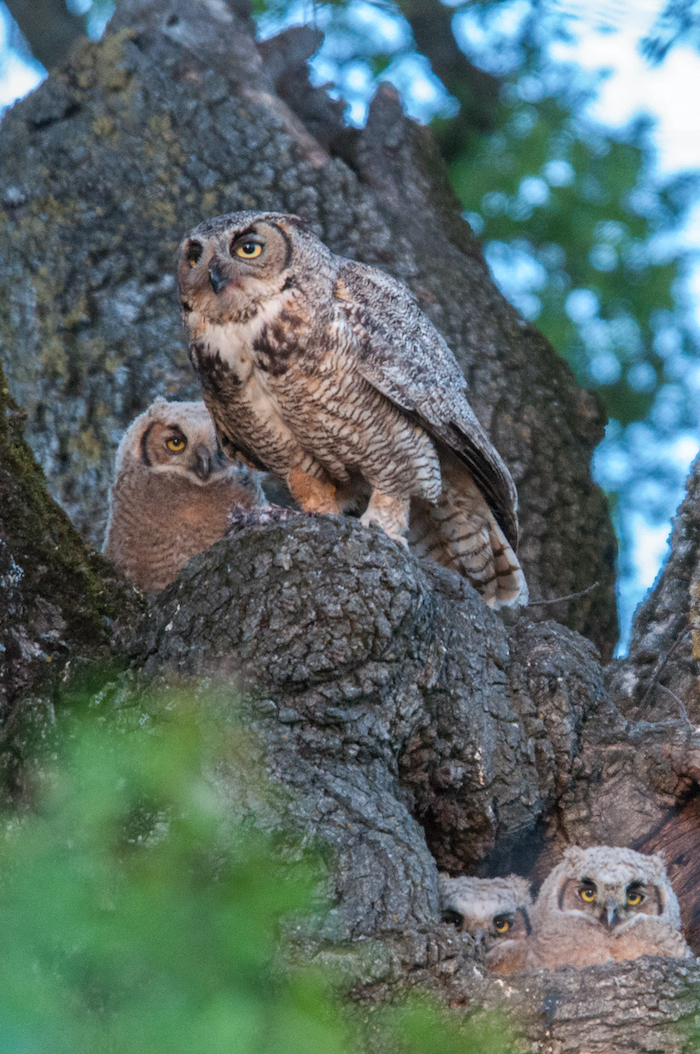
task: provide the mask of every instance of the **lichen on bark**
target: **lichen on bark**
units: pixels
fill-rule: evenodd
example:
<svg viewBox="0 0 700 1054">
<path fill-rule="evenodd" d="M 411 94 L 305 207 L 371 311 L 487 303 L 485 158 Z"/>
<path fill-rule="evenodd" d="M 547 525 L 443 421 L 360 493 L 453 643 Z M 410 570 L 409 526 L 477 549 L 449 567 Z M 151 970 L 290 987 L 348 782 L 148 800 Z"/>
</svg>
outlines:
<svg viewBox="0 0 700 1054">
<path fill-rule="evenodd" d="M 51 707 L 56 685 L 65 675 L 68 667 L 110 658 L 114 625 L 120 619 L 125 625 L 138 614 L 142 602 L 108 562 L 87 547 L 65 513 L 48 494 L 45 478 L 23 436 L 23 413 L 11 397 L 0 366 L 0 719 L 2 730 L 0 785 L 5 797 L 22 794 L 21 760 L 29 753 L 30 725 L 38 726 L 51 719 Z"/>
</svg>

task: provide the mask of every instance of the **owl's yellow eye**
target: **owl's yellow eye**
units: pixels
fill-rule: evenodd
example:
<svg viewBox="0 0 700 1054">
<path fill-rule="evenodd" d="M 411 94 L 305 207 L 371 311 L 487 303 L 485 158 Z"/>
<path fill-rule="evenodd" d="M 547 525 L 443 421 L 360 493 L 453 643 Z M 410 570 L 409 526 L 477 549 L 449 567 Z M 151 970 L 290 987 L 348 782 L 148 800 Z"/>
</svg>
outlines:
<svg viewBox="0 0 700 1054">
<path fill-rule="evenodd" d="M 259 257 L 263 251 L 263 246 L 257 242 L 247 241 L 238 247 L 235 251 L 237 256 L 248 259 L 253 259 Z"/>
<path fill-rule="evenodd" d="M 167 448 L 172 452 L 177 453 L 181 453 L 187 447 L 187 441 L 183 436 L 170 438 L 166 443 Z"/>
<path fill-rule="evenodd" d="M 627 891 L 626 897 L 627 904 L 631 906 L 636 906 L 641 903 L 643 898 L 642 893 L 635 889 L 631 889 Z"/>
<path fill-rule="evenodd" d="M 494 921 L 494 926 L 498 934 L 502 934 L 507 932 L 510 928 L 510 923 L 507 919 L 503 918 L 495 918 Z"/>
<path fill-rule="evenodd" d="M 587 903 L 591 903 L 595 900 L 597 895 L 595 889 L 590 887 L 584 887 L 579 890 L 579 894 L 582 899 Z"/>
</svg>

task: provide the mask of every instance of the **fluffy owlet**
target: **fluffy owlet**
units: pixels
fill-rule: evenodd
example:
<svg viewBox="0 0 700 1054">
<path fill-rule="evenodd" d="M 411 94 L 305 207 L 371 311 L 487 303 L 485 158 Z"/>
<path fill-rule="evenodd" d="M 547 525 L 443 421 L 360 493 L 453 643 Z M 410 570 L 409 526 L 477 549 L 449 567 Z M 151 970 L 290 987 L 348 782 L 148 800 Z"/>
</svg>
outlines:
<svg viewBox="0 0 700 1054">
<path fill-rule="evenodd" d="M 443 911 L 447 918 L 454 918 L 458 927 L 484 942 L 488 971 L 504 974 L 510 974 L 524 969 L 528 938 L 531 928 L 529 917 L 532 903 L 529 882 L 516 875 L 501 878 L 485 879 L 469 877 L 450 877 L 441 873 L 439 881 Z"/>
<path fill-rule="evenodd" d="M 548 876 L 542 886 L 532 914 L 532 932 L 528 945 L 526 963 L 528 970 L 543 966 L 550 969 L 566 964 L 580 967 L 650 955 L 669 957 L 691 957 L 692 953 L 681 934 L 679 904 L 666 873 L 662 854 L 645 855 L 629 849 L 598 845 L 584 850 L 576 846 L 568 848 L 561 863 Z"/>
<path fill-rule="evenodd" d="M 492 607 L 526 603 L 527 585 L 514 551 L 517 540 L 517 494 L 511 475 L 476 418 L 466 398 L 466 381 L 450 349 L 404 285 L 378 269 L 335 256 L 293 215 L 243 212 L 217 217 L 194 228 L 181 245 L 178 269 L 179 289 L 190 355 L 224 450 L 255 468 L 268 470 L 283 479 L 304 511 L 337 514 L 362 500 L 366 507 L 361 522 L 378 524 L 394 539 L 408 538 L 422 556 L 426 554 L 466 576 Z"/>
<path fill-rule="evenodd" d="M 121 440 L 116 457 L 115 480 L 110 497 L 110 509 L 103 552 L 139 587 L 151 593 L 157 593 L 176 578 L 183 565 L 193 556 L 220 540 L 227 528 L 230 514 L 240 505 L 246 508 L 265 503 L 259 484 L 252 473 L 241 466 L 231 466 L 219 450 L 212 420 L 204 404 L 199 402 L 169 402 L 159 398 L 133 421 Z"/>
</svg>

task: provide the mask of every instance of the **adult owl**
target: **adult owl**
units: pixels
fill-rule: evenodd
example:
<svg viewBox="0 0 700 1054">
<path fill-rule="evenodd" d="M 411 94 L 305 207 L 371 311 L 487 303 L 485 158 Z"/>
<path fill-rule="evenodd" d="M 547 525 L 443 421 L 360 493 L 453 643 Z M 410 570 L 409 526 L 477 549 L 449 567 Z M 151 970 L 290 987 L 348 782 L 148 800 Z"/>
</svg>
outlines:
<svg viewBox="0 0 700 1054">
<path fill-rule="evenodd" d="M 693 956 L 680 931 L 680 913 L 678 901 L 667 876 L 662 854 L 645 855 L 629 849 L 598 845 L 585 850 L 575 846 L 567 849 L 561 862 L 544 881 L 532 913 L 532 933 L 528 943 L 526 962 L 528 970 L 543 966 L 550 969 L 566 964 L 582 967 L 607 962 L 638 958 L 643 955 L 684 958 Z"/>
<path fill-rule="evenodd" d="M 531 931 L 530 914 L 532 903 L 529 882 L 518 875 L 488 879 L 469 877 L 452 877 L 440 873 L 439 883 L 443 912 L 446 919 L 455 921 L 458 928 L 469 933 L 485 944 L 487 969 L 491 972 L 509 974 L 524 970 L 528 937 Z"/>
<path fill-rule="evenodd" d="M 150 593 L 157 593 L 176 578 L 183 565 L 193 556 L 221 539 L 235 510 L 265 503 L 256 475 L 243 467 L 231 465 L 219 450 L 212 419 L 202 402 L 170 402 L 158 399 L 133 421 L 120 442 L 116 456 L 115 481 L 110 494 L 110 509 L 103 552 L 139 587 Z"/>
<path fill-rule="evenodd" d="M 407 287 L 380 270 L 336 256 L 296 217 L 277 213 L 240 212 L 218 217 L 194 227 L 181 244 L 178 267 L 179 291 L 191 358 L 224 450 L 253 467 L 268 470 L 283 479 L 304 511 L 337 514 L 364 500 L 363 524 L 376 523 L 397 540 L 408 538 L 417 551 L 465 575 L 493 608 L 526 603 L 527 585 L 514 551 L 517 541 L 517 493 L 509 472 L 466 401 L 466 380 L 445 341 L 421 310 Z"/>
</svg>

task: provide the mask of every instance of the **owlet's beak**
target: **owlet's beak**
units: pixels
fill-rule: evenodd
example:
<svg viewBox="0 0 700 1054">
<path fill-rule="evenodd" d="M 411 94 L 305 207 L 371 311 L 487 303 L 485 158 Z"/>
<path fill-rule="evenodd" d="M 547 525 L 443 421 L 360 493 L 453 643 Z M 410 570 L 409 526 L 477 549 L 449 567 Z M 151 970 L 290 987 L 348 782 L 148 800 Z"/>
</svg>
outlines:
<svg viewBox="0 0 700 1054">
<path fill-rule="evenodd" d="M 212 470 L 212 460 L 211 455 L 208 449 L 205 445 L 201 444 L 195 448 L 193 456 L 191 466 L 192 471 L 204 482 L 210 477 Z"/>
<path fill-rule="evenodd" d="M 608 898 L 605 903 L 603 914 L 603 921 L 607 928 L 611 929 L 620 922 L 619 910 L 617 902 L 614 898 Z"/>
</svg>

